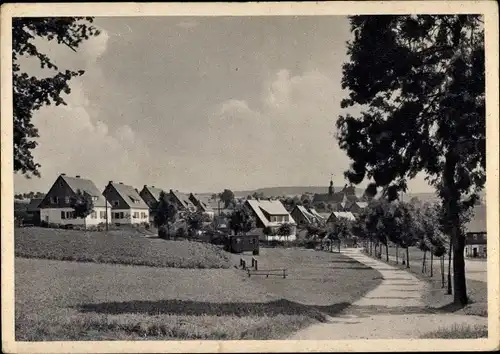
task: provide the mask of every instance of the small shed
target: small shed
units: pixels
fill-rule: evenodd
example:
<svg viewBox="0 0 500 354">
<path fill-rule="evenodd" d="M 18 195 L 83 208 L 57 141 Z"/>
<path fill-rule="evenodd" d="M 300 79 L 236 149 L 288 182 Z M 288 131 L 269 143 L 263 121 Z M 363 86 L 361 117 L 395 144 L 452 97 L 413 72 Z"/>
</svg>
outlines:
<svg viewBox="0 0 500 354">
<path fill-rule="evenodd" d="M 249 251 L 258 256 L 259 252 L 259 235 L 255 233 L 249 233 L 245 235 L 232 235 L 227 237 L 226 250 L 232 253 L 241 253 Z"/>
</svg>

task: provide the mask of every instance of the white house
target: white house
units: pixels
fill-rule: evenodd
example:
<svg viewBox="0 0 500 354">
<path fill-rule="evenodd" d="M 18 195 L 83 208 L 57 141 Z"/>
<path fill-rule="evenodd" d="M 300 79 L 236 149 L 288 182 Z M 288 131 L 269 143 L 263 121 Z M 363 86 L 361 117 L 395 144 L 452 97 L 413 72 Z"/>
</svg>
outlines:
<svg viewBox="0 0 500 354">
<path fill-rule="evenodd" d="M 131 186 L 123 184 L 122 182 L 116 183 L 110 180 L 103 193 L 103 195 L 111 205 L 112 210 L 111 217 L 112 223 L 117 224 L 134 224 L 149 223 L 149 207 L 142 198 L 137 190 Z"/>
<path fill-rule="evenodd" d="M 293 218 L 288 212 L 280 201 L 276 200 L 247 200 L 244 204 L 246 208 L 250 210 L 256 219 L 257 228 L 262 228 L 270 227 L 273 231 L 275 235 L 268 236 L 270 235 L 265 235 L 265 240 L 272 241 L 272 240 L 283 241 L 292 241 L 296 239 L 296 232 L 297 224 Z M 291 225 L 291 233 L 287 236 L 282 236 L 276 235 L 276 233 L 281 225 L 287 223 Z"/>
<path fill-rule="evenodd" d="M 106 223 L 106 220 L 111 220 L 111 205 L 106 203 L 105 199 L 91 180 L 82 178 L 80 176 L 72 177 L 61 174 L 56 180 L 46 195 L 40 203 L 38 207 L 40 210 L 40 221 L 47 224 L 64 225 L 70 225 L 95 226 L 99 224 Z M 79 191 L 80 192 L 92 199 L 93 207 L 93 212 L 85 218 L 79 218 L 75 217 L 75 212 L 72 205 Z"/>
</svg>

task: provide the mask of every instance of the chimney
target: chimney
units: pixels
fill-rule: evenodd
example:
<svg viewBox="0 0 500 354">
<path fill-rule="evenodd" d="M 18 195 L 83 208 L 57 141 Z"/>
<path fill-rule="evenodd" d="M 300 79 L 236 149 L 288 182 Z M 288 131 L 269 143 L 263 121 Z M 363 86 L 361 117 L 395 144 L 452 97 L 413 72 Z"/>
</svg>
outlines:
<svg viewBox="0 0 500 354">
<path fill-rule="evenodd" d="M 111 180 L 110 179 L 109 184 L 113 184 L 113 181 Z"/>
<path fill-rule="evenodd" d="M 123 185 L 123 182 L 119 182 L 119 184 Z"/>
<path fill-rule="evenodd" d="M 144 188 L 147 188 L 147 185 L 144 185 Z"/>
<path fill-rule="evenodd" d="M 152 187 L 153 188 L 155 188 L 154 184 Z"/>
<path fill-rule="evenodd" d="M 66 176 L 66 174 L 65 173 L 61 173 L 61 176 Z"/>
<path fill-rule="evenodd" d="M 135 190 L 138 194 L 139 192 L 139 191 L 136 187 Z"/>
<path fill-rule="evenodd" d="M 80 178 L 81 176 L 80 175 L 76 175 L 76 178 Z"/>
</svg>

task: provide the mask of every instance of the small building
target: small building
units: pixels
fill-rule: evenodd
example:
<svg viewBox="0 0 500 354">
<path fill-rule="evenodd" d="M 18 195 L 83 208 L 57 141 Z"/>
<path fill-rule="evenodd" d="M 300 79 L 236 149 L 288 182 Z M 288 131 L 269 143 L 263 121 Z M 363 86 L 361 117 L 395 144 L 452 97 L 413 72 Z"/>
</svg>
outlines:
<svg viewBox="0 0 500 354">
<path fill-rule="evenodd" d="M 80 176 L 72 177 L 66 176 L 63 172 L 56 180 L 46 195 L 38 205 L 40 212 L 40 222 L 48 225 L 52 224 L 57 225 L 81 225 L 86 227 L 93 226 L 104 223 L 111 218 L 111 206 L 101 194 L 93 182 L 89 179 L 81 178 Z M 84 219 L 75 217 L 74 209 L 72 203 L 79 192 L 91 198 L 94 208 L 93 212 Z"/>
<path fill-rule="evenodd" d="M 312 225 L 318 223 L 317 216 L 316 216 L 309 211 L 306 207 L 298 205 L 296 205 L 293 209 L 290 214 L 296 222 L 298 226 L 303 226 Z"/>
<path fill-rule="evenodd" d="M 250 232 L 246 234 L 236 235 L 227 236 L 226 241 L 225 249 L 232 253 L 241 253 L 249 251 L 256 255 L 260 254 L 259 253 L 259 233 L 252 233 Z"/>
<path fill-rule="evenodd" d="M 482 204 L 474 207 L 472 219 L 466 225 L 465 256 L 465 257 L 470 258 L 487 258 L 487 250 L 486 213 L 486 205 Z"/>
<path fill-rule="evenodd" d="M 346 219 L 350 221 L 354 221 L 356 220 L 354 214 L 350 212 L 332 212 L 326 222 L 327 226 L 328 224 L 332 224 L 339 220 L 341 218 L 342 218 Z"/>
<path fill-rule="evenodd" d="M 138 224 L 147 223 L 150 221 L 149 212 L 149 207 L 139 194 L 139 192 L 132 186 L 123 184 L 122 182 L 116 183 L 110 180 L 102 194 L 111 205 L 112 210 L 111 217 L 112 223 L 119 225 L 124 224 Z"/>
</svg>

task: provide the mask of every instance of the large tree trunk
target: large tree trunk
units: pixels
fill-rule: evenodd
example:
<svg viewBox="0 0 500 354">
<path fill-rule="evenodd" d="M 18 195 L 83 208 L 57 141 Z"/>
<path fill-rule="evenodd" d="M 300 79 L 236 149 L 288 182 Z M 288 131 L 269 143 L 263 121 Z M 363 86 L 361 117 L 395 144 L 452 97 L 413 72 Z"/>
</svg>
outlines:
<svg viewBox="0 0 500 354">
<path fill-rule="evenodd" d="M 398 258 L 399 248 L 397 244 L 396 245 L 396 264 L 398 264 Z"/>
<path fill-rule="evenodd" d="M 465 268 L 464 253 L 465 244 L 465 240 L 460 230 L 458 224 L 454 229 L 455 236 L 454 239 L 455 240 L 453 250 L 453 261 L 454 299 L 454 303 L 464 306 L 468 304 L 468 300 L 466 288 Z"/>
<path fill-rule="evenodd" d="M 445 277 L 444 273 L 445 269 L 445 264 L 444 253 L 440 258 L 441 273 L 442 283 L 442 288 L 446 287 L 445 286 Z"/>
<path fill-rule="evenodd" d="M 406 268 L 410 268 L 409 252 L 409 248 L 407 245 L 406 250 Z"/>
<path fill-rule="evenodd" d="M 373 244 L 371 238 L 369 241 L 369 253 L 372 257 L 373 253 Z"/>
</svg>

